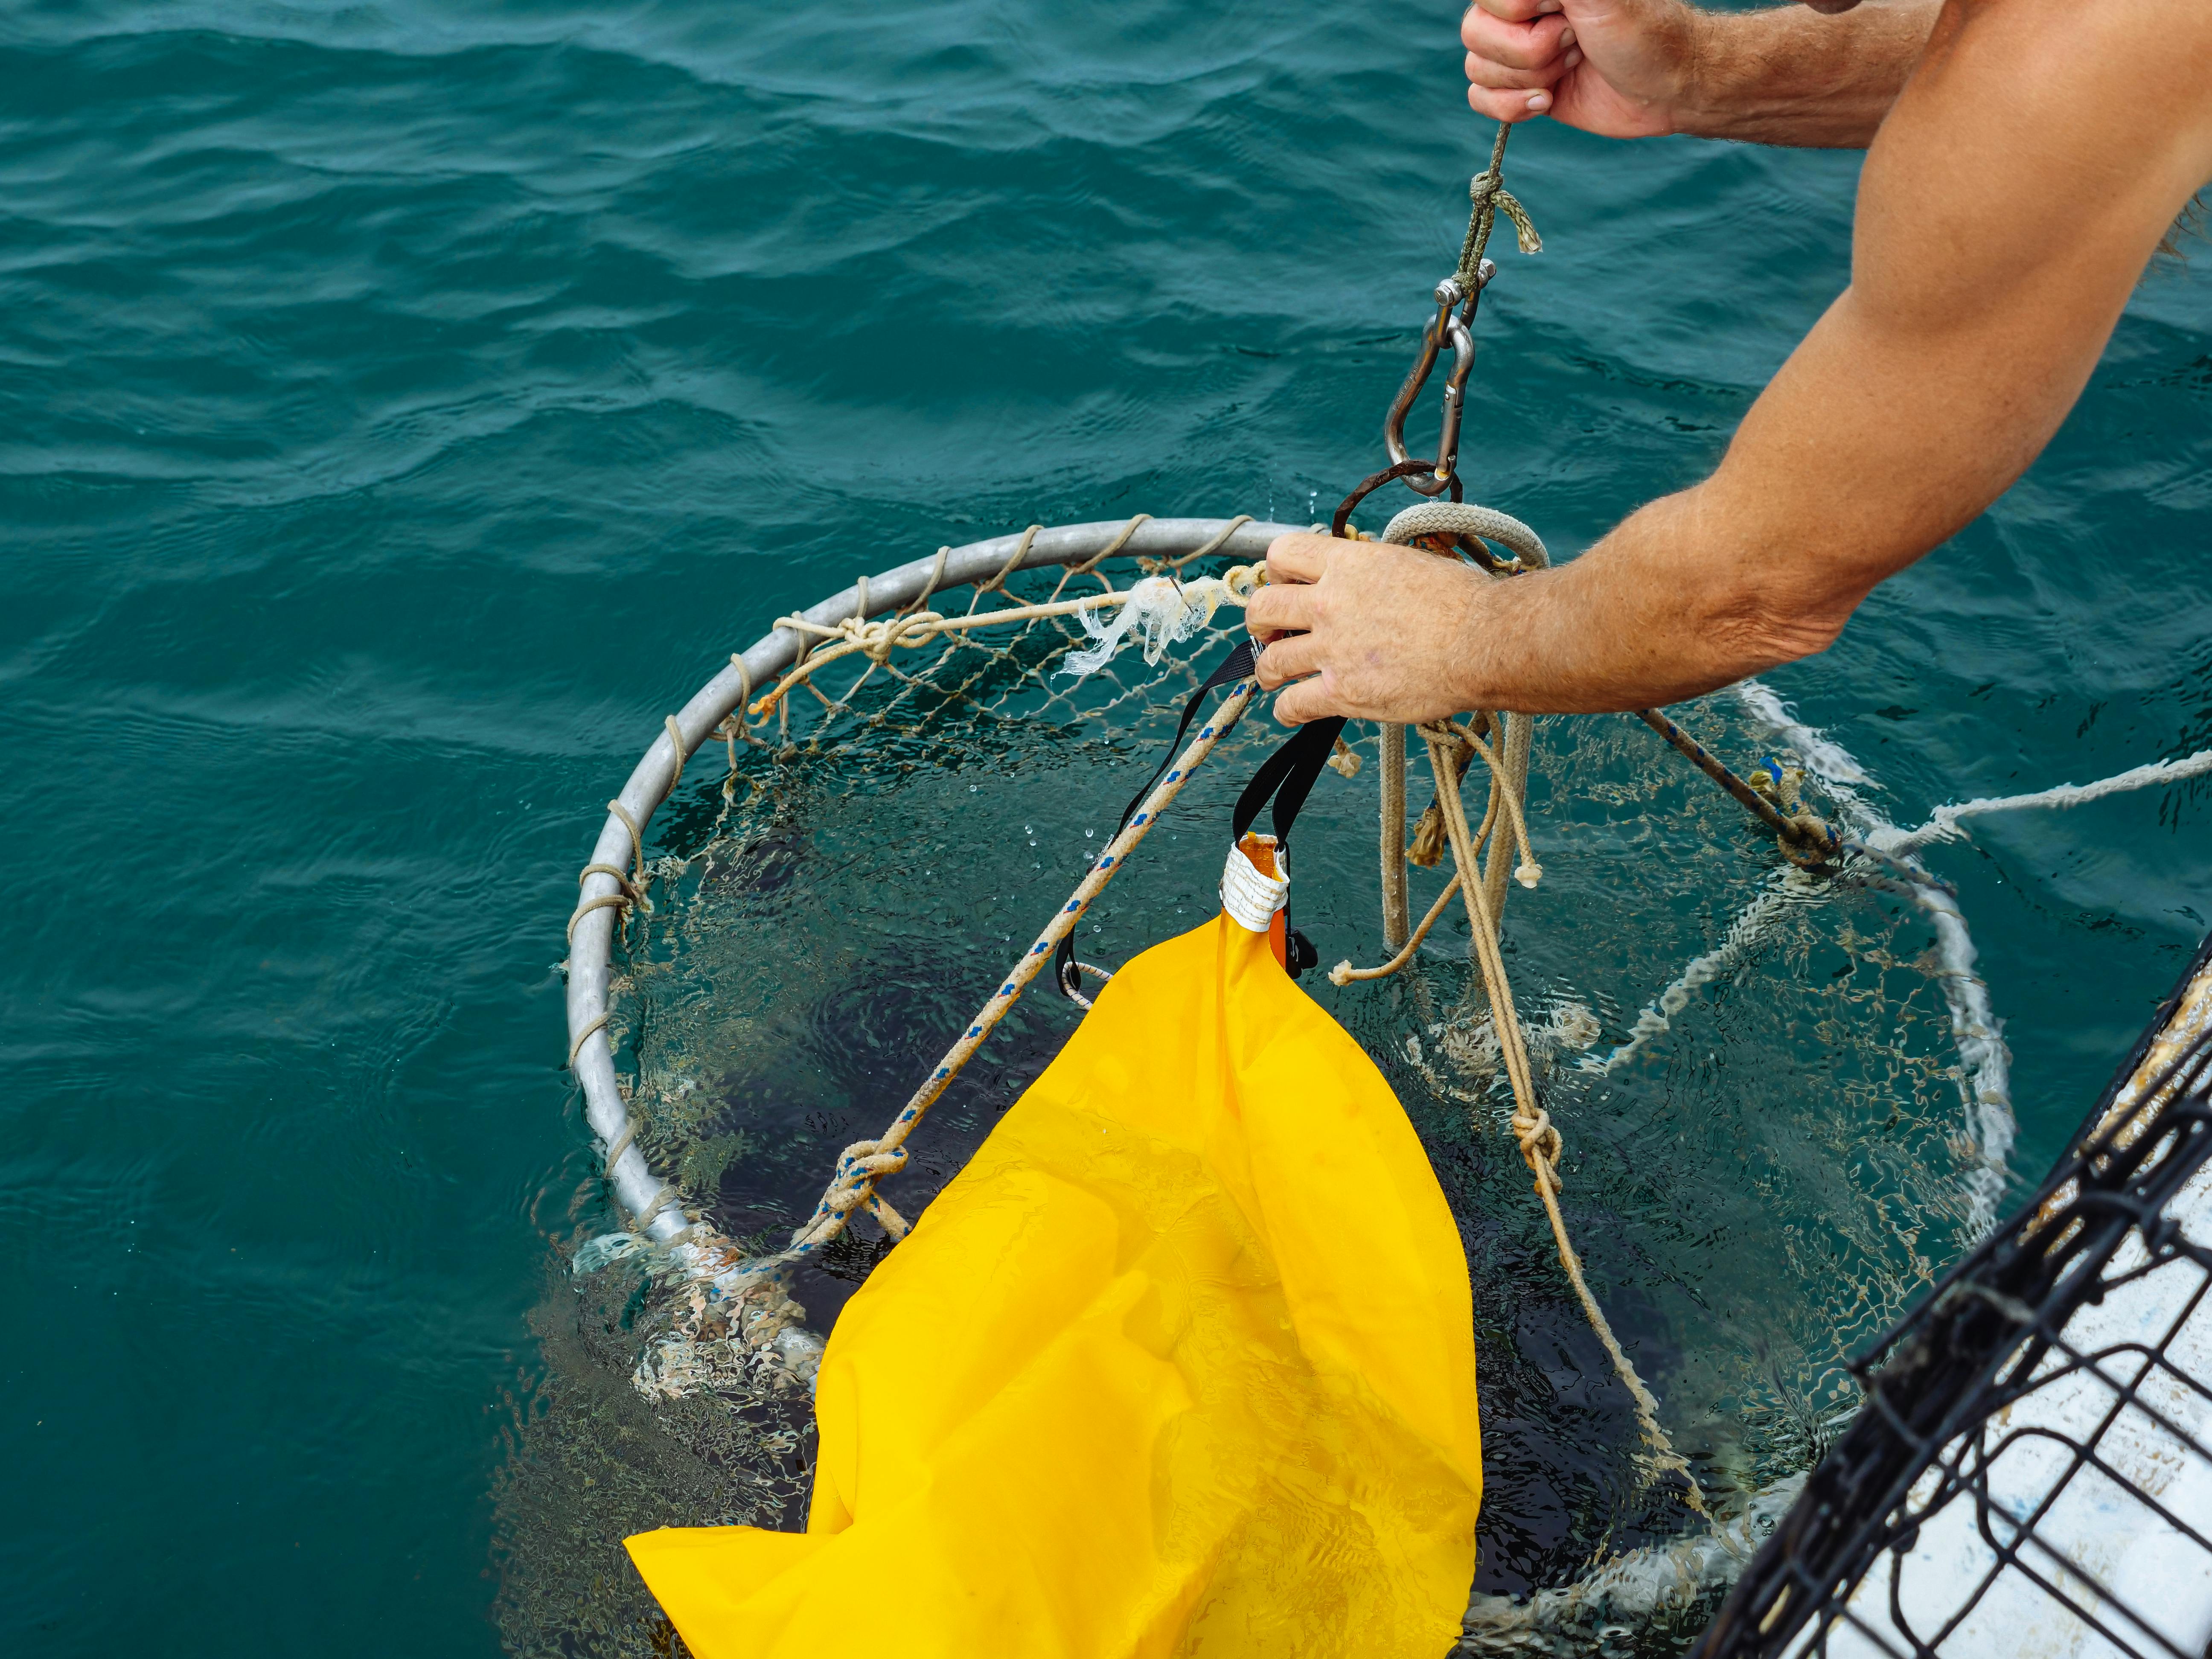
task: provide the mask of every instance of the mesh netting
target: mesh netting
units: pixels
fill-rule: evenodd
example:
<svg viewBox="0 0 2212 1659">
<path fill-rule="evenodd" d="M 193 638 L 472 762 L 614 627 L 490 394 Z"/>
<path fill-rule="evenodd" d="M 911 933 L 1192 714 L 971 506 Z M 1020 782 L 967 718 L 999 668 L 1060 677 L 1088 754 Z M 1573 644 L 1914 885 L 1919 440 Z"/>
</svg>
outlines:
<svg viewBox="0 0 2212 1659">
<path fill-rule="evenodd" d="M 1769 1655 L 1911 1656 L 1944 1651 L 2203 1659 L 2212 1638 L 2212 945 L 2209 945 L 2043 1188 L 1856 1369 L 1867 1378 L 1869 1406 L 1829 1456 L 1698 1648 L 1703 1659 Z"/>
<path fill-rule="evenodd" d="M 1573 1297 L 1508 1124 L 1514 1110 L 1462 911 L 1449 910 L 1403 974 L 1339 988 L 1315 973 L 1303 981 L 1376 1058 L 1421 1133 L 1460 1225 L 1474 1277 L 1486 1476 L 1468 1650 L 1677 1651 L 1703 1623 L 1757 1537 L 1850 1419 L 1857 1396 L 1847 1364 L 1976 1239 L 1992 1180 L 1990 1080 L 1961 1062 L 1959 943 L 1930 924 L 1924 891 L 1877 864 L 1810 875 L 1640 725 L 1616 715 L 1541 725 L 1527 798 L 1545 880 L 1508 910 L 1504 943 L 1533 1071 L 1565 1144 L 1563 1207 L 1597 1299 L 1646 1383 L 1697 1487 L 1655 1478 L 1632 1400 Z M 726 778 L 696 766 L 650 825 L 651 908 L 622 906 L 607 1025 L 639 1153 L 673 1188 L 672 1218 L 763 1255 L 808 1221 L 842 1147 L 880 1130 L 1079 880 L 1171 738 L 1182 702 L 1242 630 L 1228 609 L 1148 665 L 1133 645 L 1087 678 L 1059 672 L 1097 631 L 1063 615 L 836 662 L 744 731 L 723 727 Z M 799 1526 L 812 1435 L 802 1364 L 766 1364 L 719 1328 L 680 1253 L 593 1193 L 576 1218 L 577 1269 L 540 1310 L 548 1369 L 540 1407 L 522 1414 L 501 1503 L 507 1641 L 521 1652 L 673 1652 L 675 1640 L 618 1551 L 623 1534 L 676 1520 Z M 1081 919 L 1078 957 L 1108 968 L 1213 914 L 1231 802 L 1281 732 L 1257 714 L 1229 733 L 1123 873 Z M 1328 963 L 1377 963 L 1375 731 L 1357 727 L 1302 818 L 1296 920 Z M 909 1218 L 957 1171 L 1081 1018 L 1042 977 L 934 1109 L 884 1194 Z M 793 1274 L 793 1333 L 822 1334 L 895 1239 L 865 1215 Z M 1676 713 L 1718 755 L 1806 760 L 1818 804 L 1818 758 L 1791 754 L 1771 698 L 1723 695 Z M 1047 599 L 1064 574 L 1019 574 L 985 605 Z M 1442 871 L 1413 872 L 1416 917 L 1442 886 Z M 1417 759 L 1411 811 L 1431 788 Z"/>
</svg>

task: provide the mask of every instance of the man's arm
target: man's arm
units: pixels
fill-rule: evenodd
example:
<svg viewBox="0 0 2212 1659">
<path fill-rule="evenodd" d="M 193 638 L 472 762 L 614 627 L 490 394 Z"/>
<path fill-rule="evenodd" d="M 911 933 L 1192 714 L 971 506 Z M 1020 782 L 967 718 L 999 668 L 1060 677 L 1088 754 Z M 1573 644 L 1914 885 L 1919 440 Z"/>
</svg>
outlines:
<svg viewBox="0 0 2212 1659">
<path fill-rule="evenodd" d="M 1937 15 L 1940 0 L 1871 0 L 1840 15 L 1822 15 L 1796 3 L 1747 13 L 1711 13 L 1680 0 L 1474 0 L 1462 21 L 1471 104 L 1477 112 L 1509 123 L 1540 114 L 1611 137 L 1638 137 L 1676 133 L 1801 147 L 1865 148 L 1912 71 Z"/>
<path fill-rule="evenodd" d="M 1305 535 L 1281 538 L 1268 556 L 1273 580 L 1249 613 L 1255 633 L 1304 631 L 1267 647 L 1259 671 L 1265 685 L 1315 674 L 1278 700 L 1278 717 L 1294 722 L 1332 713 L 1405 721 L 1472 708 L 1568 712 L 1614 710 L 1678 701 L 1826 647 L 1868 592 L 1968 523 L 2039 454 L 2079 394 L 2143 268 L 2176 216 L 2212 173 L 2212 6 L 2191 0 L 1950 0 L 1922 64 L 1869 154 L 1862 182 L 1852 283 L 1759 397 L 1711 478 L 1644 507 L 1571 565 L 1498 582 L 1436 556 Z"/>
</svg>

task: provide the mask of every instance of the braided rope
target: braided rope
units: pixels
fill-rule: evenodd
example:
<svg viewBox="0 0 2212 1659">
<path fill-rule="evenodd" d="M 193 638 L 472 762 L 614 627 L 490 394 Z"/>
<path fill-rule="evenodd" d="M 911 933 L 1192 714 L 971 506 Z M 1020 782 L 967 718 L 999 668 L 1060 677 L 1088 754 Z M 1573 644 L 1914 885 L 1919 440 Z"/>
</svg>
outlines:
<svg viewBox="0 0 2212 1659">
<path fill-rule="evenodd" d="M 1691 1507 L 1703 1513 L 1703 1497 L 1684 1459 L 1674 1450 L 1658 1419 L 1658 1406 L 1617 1340 L 1588 1285 L 1559 1205 L 1562 1138 L 1537 1096 L 1498 934 L 1496 916 L 1479 881 L 1465 879 L 1477 867 L 1474 845 L 1457 786 L 1448 740 L 1425 730 L 1448 834 L 1473 925 L 1475 953 L 1492 1011 L 1492 1023 L 1516 1104 L 1510 1126 L 1544 1206 L 1559 1259 L 1585 1314 L 1632 1398 L 1655 1470 L 1680 1474 Z"/>
<path fill-rule="evenodd" d="M 1113 837 L 1073 894 L 1011 970 L 969 1025 L 882 1135 L 847 1146 L 812 1218 L 793 1234 L 791 1246 L 776 1261 L 794 1261 L 817 1250 L 844 1230 L 853 1211 L 872 1200 L 878 1179 L 905 1167 L 904 1141 L 1070 933 L 1216 744 L 1236 726 L 1257 688 L 1255 681 L 1243 680 L 1231 687 L 1219 709 L 1196 734 L 1126 825 Z"/>
<path fill-rule="evenodd" d="M 1381 809 L 1379 813 L 1381 883 L 1385 944 L 1400 948 L 1401 958 L 1410 959 L 1408 943 L 1409 901 L 1406 851 L 1406 789 L 1407 746 L 1406 726 L 1388 723 L 1381 726 Z"/>
<path fill-rule="evenodd" d="M 2117 793 L 2212 775 L 2212 749 L 2184 757 L 2150 763 L 2087 785 L 2064 784 L 2027 794 L 1996 798 L 1981 798 L 1936 808 L 1927 823 L 1915 830 L 1869 838 L 1871 849 L 1893 859 L 1903 859 L 1936 842 L 1963 837 L 1966 832 L 1958 826 L 1964 817 L 2035 808 L 2069 808 Z"/>
<path fill-rule="evenodd" d="M 1502 184 L 1502 161 L 1511 130 L 1510 124 L 1500 123 L 1488 167 L 1470 180 L 1470 221 L 1459 259 L 1457 279 L 1466 292 L 1474 294 L 1481 285 L 1480 266 L 1497 216 L 1502 212 L 1515 228 L 1517 246 L 1524 255 L 1540 252 L 1542 244 L 1523 206 Z"/>
<path fill-rule="evenodd" d="M 851 653 L 865 654 L 878 665 L 886 664 L 894 648 L 919 649 L 941 636 L 972 629 L 1078 614 L 1127 604 L 1133 592 L 1115 591 L 1085 597 L 949 616 L 929 611 L 903 611 L 881 622 L 851 617 L 833 627 L 815 623 L 796 615 L 777 618 L 775 627 L 794 630 L 819 645 L 746 709 L 749 714 L 763 714 L 773 709 L 820 669 Z M 1222 602 L 1243 606 L 1265 580 L 1265 566 L 1233 565 L 1219 577 Z M 841 707 L 852 696 L 849 690 L 836 706 Z M 1133 529 L 1125 529 L 1122 542 Z"/>
<path fill-rule="evenodd" d="M 1506 547 L 1533 568 L 1548 567 L 1548 555 L 1541 538 L 1531 527 L 1513 516 L 1473 502 L 1423 501 L 1402 510 L 1389 520 L 1381 540 L 1402 546 L 1428 536 L 1473 536 Z"/>
</svg>

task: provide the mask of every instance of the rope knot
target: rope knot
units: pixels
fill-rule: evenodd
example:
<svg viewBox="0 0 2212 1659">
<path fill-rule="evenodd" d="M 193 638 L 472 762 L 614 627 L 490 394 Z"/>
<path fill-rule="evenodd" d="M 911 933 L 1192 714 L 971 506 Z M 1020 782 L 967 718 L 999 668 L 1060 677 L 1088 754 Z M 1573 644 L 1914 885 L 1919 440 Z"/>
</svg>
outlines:
<svg viewBox="0 0 2212 1659">
<path fill-rule="evenodd" d="M 1267 585 L 1268 579 L 1267 566 L 1262 562 L 1255 565 L 1233 565 L 1222 573 L 1220 579 L 1230 603 L 1247 605 L 1261 586 Z"/>
<path fill-rule="evenodd" d="M 1517 1109 L 1510 1122 L 1520 1150 L 1537 1180 L 1539 1192 L 1556 1194 L 1562 1188 L 1556 1165 L 1564 1151 L 1563 1140 L 1544 1107 Z"/>
<path fill-rule="evenodd" d="M 1455 278 L 1466 292 L 1472 294 L 1481 286 L 1482 257 L 1498 216 L 1501 214 L 1514 226 L 1517 247 L 1524 255 L 1540 253 L 1543 244 L 1522 203 L 1502 185 L 1501 156 L 1494 155 L 1490 168 L 1472 177 L 1469 190 L 1471 210 L 1469 225 Z"/>
<path fill-rule="evenodd" d="M 1515 228 L 1517 246 L 1523 255 L 1540 252 L 1542 243 L 1523 205 L 1510 191 L 1504 190 L 1499 172 L 1494 168 L 1474 176 L 1470 183 L 1471 216 L 1484 222 L 1484 241 L 1496 215 L 1502 212 Z M 1464 286 L 1468 273 L 1462 271 L 1462 280 Z"/>
<path fill-rule="evenodd" d="M 836 1172 L 823 1200 L 823 1206 L 832 1215 L 845 1216 L 871 1200 L 876 1182 L 883 1176 L 900 1172 L 906 1166 L 909 1155 L 902 1146 L 888 1146 L 881 1139 L 868 1139 L 850 1143 L 841 1154 Z"/>
<path fill-rule="evenodd" d="M 917 610 L 877 622 L 854 617 L 848 618 L 839 625 L 838 637 L 854 646 L 878 665 L 885 663 L 894 647 L 921 648 L 945 619 L 940 613 Z"/>
</svg>

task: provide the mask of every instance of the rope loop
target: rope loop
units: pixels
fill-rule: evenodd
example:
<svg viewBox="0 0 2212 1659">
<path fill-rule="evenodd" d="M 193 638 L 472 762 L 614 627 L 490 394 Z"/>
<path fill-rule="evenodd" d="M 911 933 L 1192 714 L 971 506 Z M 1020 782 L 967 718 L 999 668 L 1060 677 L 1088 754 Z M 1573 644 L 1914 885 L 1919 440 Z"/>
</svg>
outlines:
<svg viewBox="0 0 2212 1659">
<path fill-rule="evenodd" d="M 607 1025 L 611 1017 L 611 1011 L 603 1011 L 581 1029 L 572 1042 L 568 1061 L 568 1067 L 573 1070 L 584 1044 L 593 1034 L 602 1031 Z"/>
<path fill-rule="evenodd" d="M 619 866 L 604 862 L 594 862 L 583 867 L 579 875 L 580 887 L 594 874 L 606 875 L 617 881 L 623 891 L 633 902 L 643 896 L 632 882 L 628 873 Z"/>
<path fill-rule="evenodd" d="M 715 727 L 714 735 L 721 736 L 732 748 L 738 740 L 752 746 L 767 748 L 773 747 L 757 735 L 749 712 L 754 696 L 751 671 L 742 653 L 732 653 L 730 660 L 739 674 L 740 693 L 736 708 Z M 731 756 L 732 774 L 735 769 L 735 758 L 733 751 Z M 768 723 L 763 718 L 759 723 L 763 726 Z M 728 788 L 729 780 L 726 779 L 725 788 Z"/>
<path fill-rule="evenodd" d="M 1218 554 L 1236 533 L 1246 525 L 1254 522 L 1251 515 L 1239 514 L 1229 520 L 1222 530 L 1204 545 L 1189 554 L 1174 558 L 1156 558 L 1139 556 L 1138 562 L 1140 573 L 1148 575 L 1176 572 L 1194 563 Z"/>
<path fill-rule="evenodd" d="M 603 1171 L 606 1177 L 611 1179 L 621 1158 L 635 1140 L 637 1127 L 635 1121 L 627 1121 L 614 1140 L 607 1148 L 603 1162 Z"/>
<path fill-rule="evenodd" d="M 983 595 L 994 592 L 1005 592 L 1004 582 L 1027 558 L 1042 526 L 1034 523 L 1025 529 L 1014 552 L 1000 571 L 987 582 L 976 585 L 975 597 L 978 602 Z"/>
<path fill-rule="evenodd" d="M 567 925 L 566 936 L 568 943 L 573 946 L 575 929 L 586 916 L 599 909 L 609 908 L 618 908 L 626 913 L 632 908 L 634 901 L 628 894 L 618 893 L 605 895 L 582 901 L 572 915 Z"/>
<path fill-rule="evenodd" d="M 904 1170 L 910 1156 L 905 1148 L 887 1138 L 859 1140 L 848 1146 L 840 1155 L 837 1170 L 816 1212 L 821 1218 L 848 1217 L 854 1209 L 872 1203 L 876 1182 L 882 1177 Z"/>
<path fill-rule="evenodd" d="M 1488 167 L 1470 179 L 1470 221 L 1460 258 L 1456 279 L 1467 294 L 1474 294 L 1482 285 L 1481 258 L 1498 216 L 1501 212 L 1514 227 L 1520 252 L 1532 255 L 1540 252 L 1543 245 L 1524 207 L 1502 184 L 1502 161 L 1511 126 L 1501 123 Z"/>
<path fill-rule="evenodd" d="M 907 605 L 901 607 L 899 614 L 905 615 L 921 611 L 941 582 L 951 548 L 945 544 L 937 550 L 931 572 L 921 590 Z"/>
<path fill-rule="evenodd" d="M 1151 520 L 1151 514 L 1139 513 L 1133 515 L 1111 541 L 1097 553 L 1082 563 L 1068 566 L 1066 578 L 1091 574 L 1105 559 L 1121 553 L 1139 528 Z M 1217 538 L 1217 542 L 1227 540 L 1224 535 Z"/>
<path fill-rule="evenodd" d="M 623 823 L 628 831 L 633 846 L 635 872 L 632 880 L 633 888 L 642 899 L 644 872 L 641 830 L 637 821 L 619 799 L 616 799 L 607 802 L 608 811 Z"/>
</svg>

